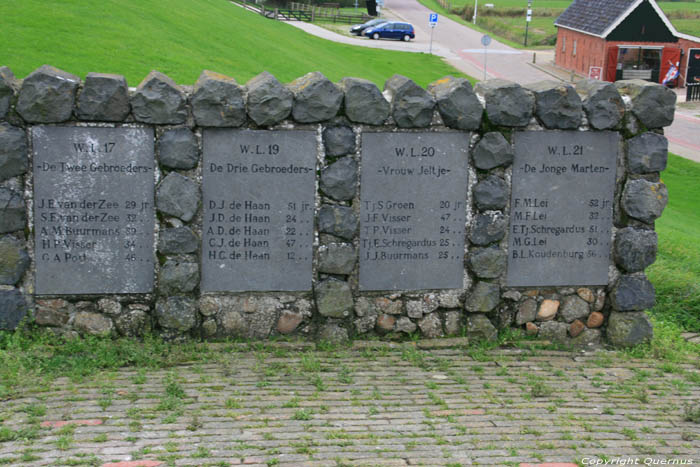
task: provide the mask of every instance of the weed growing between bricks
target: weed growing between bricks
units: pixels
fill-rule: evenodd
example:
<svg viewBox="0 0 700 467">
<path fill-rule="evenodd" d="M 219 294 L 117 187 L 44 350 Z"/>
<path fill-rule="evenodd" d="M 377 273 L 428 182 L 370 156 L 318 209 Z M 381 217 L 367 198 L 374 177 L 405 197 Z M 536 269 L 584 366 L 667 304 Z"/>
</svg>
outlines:
<svg viewBox="0 0 700 467">
<path fill-rule="evenodd" d="M 658 459 L 687 459 L 700 452 L 698 346 L 688 343 L 664 349 L 663 331 L 651 345 L 626 352 L 570 352 L 502 335 L 499 344 L 458 341 L 453 347 L 439 348 L 419 342 L 358 342 L 342 345 L 277 342 L 268 343 L 168 344 L 152 337 L 140 341 L 87 338 L 63 343 L 51 336 L 3 335 L 1 348 L 3 393 L 0 408 L 0 465 L 101 465 L 108 462 L 149 461 L 170 465 L 442 465 L 490 464 L 505 465 L 546 462 L 583 463 L 582 458 L 613 459 L 623 456 L 640 456 Z"/>
</svg>

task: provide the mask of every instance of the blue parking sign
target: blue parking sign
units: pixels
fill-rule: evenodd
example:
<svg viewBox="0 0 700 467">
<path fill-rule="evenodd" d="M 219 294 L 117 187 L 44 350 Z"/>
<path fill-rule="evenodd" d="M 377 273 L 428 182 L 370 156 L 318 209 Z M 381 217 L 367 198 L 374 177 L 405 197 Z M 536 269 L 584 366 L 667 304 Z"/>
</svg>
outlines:
<svg viewBox="0 0 700 467">
<path fill-rule="evenodd" d="M 429 16 L 429 22 L 431 25 L 435 25 L 437 23 L 438 19 L 438 14 L 436 13 L 431 13 Z"/>
</svg>

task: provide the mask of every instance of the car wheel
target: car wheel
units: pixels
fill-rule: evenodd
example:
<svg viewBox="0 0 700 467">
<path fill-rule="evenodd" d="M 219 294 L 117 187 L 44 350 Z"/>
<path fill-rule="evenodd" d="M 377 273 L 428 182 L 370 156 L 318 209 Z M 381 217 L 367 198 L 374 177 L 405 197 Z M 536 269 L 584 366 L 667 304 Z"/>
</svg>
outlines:
<svg viewBox="0 0 700 467">
<path fill-rule="evenodd" d="M 380 37 L 379 33 L 374 33 L 372 36 L 373 39 L 378 40 Z"/>
<path fill-rule="evenodd" d="M 410 36 L 408 35 L 404 35 L 403 37 L 403 41 L 407 42 L 410 41 Z"/>
</svg>

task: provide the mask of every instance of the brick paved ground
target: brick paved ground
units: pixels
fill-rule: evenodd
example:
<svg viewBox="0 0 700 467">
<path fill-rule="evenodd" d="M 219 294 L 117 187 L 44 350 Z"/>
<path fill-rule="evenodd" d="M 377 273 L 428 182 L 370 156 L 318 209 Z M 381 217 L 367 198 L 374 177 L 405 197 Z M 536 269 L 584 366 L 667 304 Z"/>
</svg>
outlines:
<svg viewBox="0 0 700 467">
<path fill-rule="evenodd" d="M 576 463 L 584 465 L 594 459 L 638 458 L 639 463 L 663 460 L 700 464 L 700 425 L 684 420 L 684 405 L 700 402 L 700 363 L 695 366 L 628 359 L 611 351 L 589 354 L 539 350 L 419 349 L 412 345 L 375 348 L 350 348 L 322 351 L 281 348 L 267 351 L 227 351 L 206 365 L 190 365 L 164 370 L 127 369 L 95 375 L 93 379 L 77 382 L 58 380 L 49 390 L 0 403 L 0 464 L 17 465 L 225 465 L 434 465 Z"/>
</svg>

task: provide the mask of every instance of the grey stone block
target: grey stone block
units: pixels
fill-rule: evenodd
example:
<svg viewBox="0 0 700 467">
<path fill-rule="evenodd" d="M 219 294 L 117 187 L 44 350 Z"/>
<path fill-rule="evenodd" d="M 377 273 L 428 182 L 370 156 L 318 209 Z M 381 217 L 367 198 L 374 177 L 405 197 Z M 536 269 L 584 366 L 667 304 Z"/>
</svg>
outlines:
<svg viewBox="0 0 700 467">
<path fill-rule="evenodd" d="M 470 312 L 489 312 L 495 309 L 498 305 L 500 301 L 500 287 L 498 284 L 494 283 L 479 281 L 476 285 L 472 292 L 467 298 L 465 304 L 465 309 Z"/>
<path fill-rule="evenodd" d="M 27 304 L 23 295 L 16 289 L 10 290 L 0 290 L 0 330 L 14 330 L 26 315 L 27 311 Z"/>
<path fill-rule="evenodd" d="M 616 312 L 612 312 L 609 317 L 606 335 L 608 342 L 613 346 L 626 348 L 649 342 L 653 337 L 653 327 L 646 313 L 642 312 L 624 313 Z"/>
<path fill-rule="evenodd" d="M 20 280 L 30 264 L 30 259 L 21 241 L 9 236 L 0 237 L 0 285 L 14 285 Z"/>
<path fill-rule="evenodd" d="M 521 326 L 529 322 L 533 322 L 536 318 L 538 305 L 535 299 L 526 299 L 519 307 L 516 316 L 515 320 L 517 325 Z"/>
<path fill-rule="evenodd" d="M 503 214 L 497 211 L 490 211 L 474 217 L 469 235 L 470 240 L 474 245 L 485 246 L 491 243 L 499 241 L 504 238 L 507 227 L 506 219 Z"/>
<path fill-rule="evenodd" d="M 155 313 L 159 324 L 165 328 L 181 332 L 186 332 L 193 328 L 196 324 L 196 302 L 193 298 L 185 296 L 176 296 L 161 298 L 156 304 Z"/>
<path fill-rule="evenodd" d="M 655 304 L 655 291 L 654 287 L 644 274 L 635 274 L 633 275 L 622 275 L 613 288 L 610 296 L 613 309 L 619 311 L 638 311 L 652 308 Z"/>
<path fill-rule="evenodd" d="M 157 71 L 151 71 L 139 85 L 131 99 L 132 112 L 135 119 L 141 122 L 153 124 L 181 124 L 186 122 L 188 114 L 186 105 L 187 97 L 182 89 L 169 77 Z"/>
<path fill-rule="evenodd" d="M 195 233 L 189 228 L 183 225 L 182 227 L 168 228 L 161 231 L 159 235 L 158 246 L 158 251 L 163 254 L 184 254 L 197 252 L 199 240 Z"/>
<path fill-rule="evenodd" d="M 322 273 L 347 275 L 351 273 L 357 260 L 357 253 L 355 247 L 351 244 L 344 244 L 332 243 L 328 245 L 323 245 L 319 247 L 319 257 L 318 270 Z"/>
<path fill-rule="evenodd" d="M 498 176 L 494 175 L 490 175 L 482 180 L 473 188 L 473 192 L 476 205 L 481 210 L 499 210 L 505 208 L 506 204 L 508 200 L 509 192 L 508 186 L 505 180 Z"/>
<path fill-rule="evenodd" d="M 101 314 L 88 311 L 79 311 L 74 317 L 73 322 L 73 326 L 78 333 L 100 336 L 107 335 L 111 333 L 114 328 L 114 324 L 110 318 Z"/>
<path fill-rule="evenodd" d="M 426 316 L 418 321 L 418 325 L 424 338 L 436 338 L 444 336 L 441 319 L 437 313 L 431 313 Z"/>
<path fill-rule="evenodd" d="M 640 230 L 629 227 L 620 230 L 617 232 L 614 244 L 614 256 L 616 263 L 628 272 L 639 272 L 655 262 L 658 245 L 658 237 L 655 231 L 649 230 Z"/>
<path fill-rule="evenodd" d="M 490 248 L 479 248 L 471 251 L 469 257 L 469 264 L 470 268 L 475 275 L 480 278 L 497 278 L 505 272 L 506 264 L 506 252 L 496 247 Z"/>
<path fill-rule="evenodd" d="M 559 309 L 560 316 L 568 323 L 570 323 L 577 319 L 582 319 L 587 317 L 590 312 L 589 306 L 587 302 L 576 295 L 567 297 L 563 301 L 563 303 Z"/>
<path fill-rule="evenodd" d="M 444 313 L 444 326 L 446 335 L 451 336 L 456 336 L 461 334 L 463 328 L 462 319 L 463 313 L 458 310 L 451 310 Z"/>
<path fill-rule="evenodd" d="M 582 120 L 582 103 L 580 97 L 572 86 L 556 81 L 543 81 L 528 85 L 526 88 L 532 91 L 535 97 L 535 114 L 545 127 L 551 129 L 577 129 Z"/>
<path fill-rule="evenodd" d="M 621 203 L 625 212 L 631 217 L 646 223 L 651 223 L 660 217 L 668 201 L 668 191 L 665 185 L 659 182 L 652 182 L 642 179 L 630 180 L 626 183 L 623 193 Z"/>
<path fill-rule="evenodd" d="M 375 328 L 376 323 L 378 315 L 376 312 L 372 311 L 372 312 L 354 320 L 353 324 L 354 324 L 356 332 L 359 334 L 364 334 L 369 332 Z"/>
<path fill-rule="evenodd" d="M 660 172 L 666 169 L 668 154 L 668 140 L 663 136 L 655 133 L 647 132 L 628 140 L 627 161 L 629 173 L 636 174 L 640 174 L 656 172 Z"/>
<path fill-rule="evenodd" d="M 384 123 L 389 115 L 390 109 L 390 105 L 376 85 L 368 80 L 356 78 L 345 78 L 340 82 L 340 87 L 344 93 L 345 114 L 352 122 L 363 123 L 373 125 L 380 125 Z"/>
<path fill-rule="evenodd" d="M 510 144 L 500 132 L 489 132 L 483 136 L 474 149 L 472 157 L 475 165 L 478 169 L 485 170 L 489 170 L 499 166 L 506 165 L 512 163 L 514 156 L 513 150 Z"/>
<path fill-rule="evenodd" d="M 291 114 L 294 98 L 293 93 L 285 87 L 273 76 L 267 72 L 263 72 L 250 80 L 247 84 L 248 93 L 246 106 L 249 117 L 259 126 L 271 126 L 287 118 Z"/>
<path fill-rule="evenodd" d="M 316 302 L 319 313 L 324 316 L 334 318 L 345 318 L 351 315 L 354 307 L 353 299 L 350 287 L 347 282 L 340 281 L 333 279 L 328 279 L 319 283 L 314 289 Z"/>
<path fill-rule="evenodd" d="M 466 334 L 469 339 L 493 341 L 497 339 L 498 333 L 497 329 L 491 322 L 485 314 L 469 314 L 466 319 Z"/>
<path fill-rule="evenodd" d="M 0 187 L 0 233 L 6 233 L 25 229 L 26 224 L 26 208 L 24 200 L 21 194 L 7 188 Z"/>
<path fill-rule="evenodd" d="M 187 128 L 178 128 L 176 129 L 166 130 L 160 137 L 158 142 L 159 148 L 159 159 L 161 164 L 166 167 L 177 169 L 191 169 L 197 166 L 199 158 L 196 138 L 193 132 Z"/>
<path fill-rule="evenodd" d="M 345 126 L 329 126 L 323 132 L 323 138 L 326 155 L 331 156 L 340 156 L 353 153 L 355 152 L 355 135 L 351 127 Z"/>
<path fill-rule="evenodd" d="M 320 329 L 318 334 L 318 338 L 323 341 L 334 343 L 338 343 L 348 341 L 349 337 L 348 331 L 334 322 L 327 322 L 322 325 Z"/>
<path fill-rule="evenodd" d="M 148 333 L 151 329 L 151 320 L 149 315 L 146 311 L 138 309 L 130 309 L 125 311 L 114 319 L 115 326 L 120 335 L 131 337 L 141 337 Z"/>
<path fill-rule="evenodd" d="M 311 72 L 293 81 L 288 87 L 294 95 L 294 102 L 292 110 L 292 115 L 295 121 L 305 123 L 310 123 L 328 120 L 336 116 L 342 104 L 344 96 L 343 92 L 334 84 L 320 72 Z"/>
<path fill-rule="evenodd" d="M 198 126 L 211 127 L 238 127 L 244 124 L 246 120 L 246 109 L 244 89 L 232 78 L 209 70 L 204 70 L 200 75 L 194 87 L 194 92 L 191 99 L 193 116 Z"/>
<path fill-rule="evenodd" d="M 80 83 L 80 78 L 71 74 L 48 65 L 44 65 L 28 75 L 23 81 L 17 101 L 16 110 L 25 121 L 33 123 L 55 123 L 69 120 L 72 114 L 77 89 Z"/>
<path fill-rule="evenodd" d="M 394 328 L 394 332 L 402 332 L 408 334 L 414 333 L 418 327 L 410 318 L 406 317 L 400 317 L 396 322 Z"/>
<path fill-rule="evenodd" d="M 0 123 L 0 181 L 16 176 L 24 174 L 28 168 L 27 139 L 24 129 L 12 126 L 6 123 Z"/>
<path fill-rule="evenodd" d="M 4 119 L 12 104 L 19 88 L 19 84 L 10 68 L 3 66 L 0 69 L 0 120 Z"/>
<path fill-rule="evenodd" d="M 159 290 L 162 295 L 173 295 L 191 292 L 198 286 L 200 277 L 198 264 L 190 261 L 180 261 L 172 258 L 167 260 L 160 270 L 159 283 Z"/>
<path fill-rule="evenodd" d="M 476 93 L 482 95 L 486 102 L 486 113 L 490 122 L 497 125 L 517 127 L 522 127 L 528 124 L 533 114 L 535 99 L 534 95 L 528 90 L 513 82 L 497 79 L 478 82 L 475 88 Z"/>
<path fill-rule="evenodd" d="M 668 88 L 659 84 L 636 79 L 634 80 L 624 80 L 615 82 L 615 85 L 621 93 L 629 96 L 631 100 L 631 111 L 646 128 L 659 128 L 671 125 L 673 121 L 676 101 L 676 96 L 675 92 Z"/>
<path fill-rule="evenodd" d="M 625 105 L 616 87 L 612 83 L 589 79 L 585 79 L 576 83 L 576 89 L 583 99 L 582 104 L 590 126 L 599 130 L 611 129 L 615 128 L 620 124 L 625 112 Z"/>
<path fill-rule="evenodd" d="M 82 120 L 107 121 L 119 122 L 124 120 L 128 115 L 130 111 L 129 94 L 126 80 L 122 75 L 95 73 L 87 74 L 82 90 L 78 96 L 76 112 L 77 117 Z"/>
<path fill-rule="evenodd" d="M 567 342 L 568 339 L 567 335 L 568 325 L 565 323 L 557 321 L 547 321 L 540 324 L 538 338 L 545 340 L 549 340 L 553 342 L 562 344 Z"/>
<path fill-rule="evenodd" d="M 577 349 L 585 349 L 596 348 L 600 346 L 601 342 L 602 334 L 600 329 L 590 329 L 586 328 L 577 336 L 570 339 L 570 342 L 573 347 Z"/>
<path fill-rule="evenodd" d="M 177 217 L 188 223 L 193 218 L 197 211 L 199 206 L 199 190 L 195 182 L 190 179 L 172 171 L 158 186 L 156 192 L 156 206 L 159 211 L 167 215 Z"/>
<path fill-rule="evenodd" d="M 397 126 L 406 128 L 413 127 L 425 127 L 429 126 L 432 120 L 435 101 L 429 93 L 407 77 L 398 74 L 391 77 L 385 84 L 385 90 L 390 97 L 391 103 L 391 113 L 397 125 Z"/>
<path fill-rule="evenodd" d="M 358 220 L 352 209 L 348 207 L 333 205 L 323 205 L 319 211 L 318 220 L 318 226 L 319 232 L 335 235 L 345 239 L 351 240 L 354 236 L 357 230 Z"/>
<path fill-rule="evenodd" d="M 433 96 L 437 104 L 438 109 L 445 125 L 455 129 L 466 130 L 475 130 L 480 127 L 484 110 L 473 90 L 471 84 L 467 79 L 448 76 L 432 83 L 428 86 L 428 90 Z"/>
<path fill-rule="evenodd" d="M 336 200 L 351 200 L 355 196 L 357 187 L 358 177 L 358 164 L 350 157 L 346 157 L 339 160 L 322 170 L 320 178 L 320 187 L 325 194 Z"/>
</svg>

